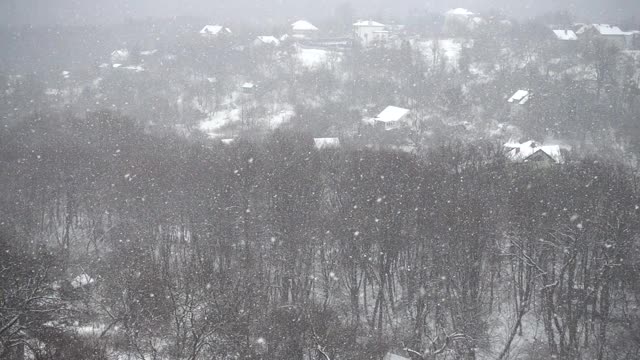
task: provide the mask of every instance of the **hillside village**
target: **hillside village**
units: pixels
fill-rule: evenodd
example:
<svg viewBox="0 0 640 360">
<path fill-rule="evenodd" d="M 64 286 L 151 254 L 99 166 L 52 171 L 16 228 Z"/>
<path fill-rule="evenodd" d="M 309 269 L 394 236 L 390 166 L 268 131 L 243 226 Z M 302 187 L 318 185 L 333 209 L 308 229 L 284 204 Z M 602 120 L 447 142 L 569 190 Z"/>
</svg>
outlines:
<svg viewBox="0 0 640 360">
<path fill-rule="evenodd" d="M 451 360 L 636 359 L 640 351 L 640 198 L 638 175 L 640 140 L 640 23 L 603 24 L 580 21 L 564 11 L 525 20 L 512 19 L 500 13 L 454 8 L 442 13 L 417 12 L 406 17 L 358 16 L 347 10 L 328 19 L 295 18 L 283 23 L 247 24 L 196 18 L 126 20 L 125 24 L 97 26 L 9 27 L 0 31 L 6 50 L 0 56 L 0 334 L 0 359 L 17 360 L 239 360 Z"/>
<path fill-rule="evenodd" d="M 638 131 L 634 117 L 618 114 L 637 107 L 640 43 L 640 31 L 611 25 L 571 22 L 570 16 L 519 23 L 496 14 L 476 14 L 460 7 L 439 15 L 429 29 L 372 19 L 356 20 L 350 24 L 318 26 L 304 19 L 277 26 L 274 31 L 231 27 L 214 23 L 182 27 L 174 44 L 163 43 L 162 38 L 126 41 L 105 55 L 93 54 L 95 66 L 55 65 L 58 70 L 48 69 L 34 103 L 80 112 L 108 108 L 146 122 L 147 126 L 174 130 L 189 136 L 204 133 L 212 139 L 225 140 L 285 127 L 312 133 L 312 137 L 341 139 L 341 143 L 361 147 L 393 147 L 414 153 L 452 139 L 488 139 L 504 143 L 532 140 L 590 152 L 602 152 L 602 145 L 632 155 L 628 128 Z M 5 104 L 11 105 L 10 94 L 27 85 L 21 74 L 6 74 Z M 612 114 L 596 114 L 588 109 L 594 104 L 610 104 Z M 408 110 L 397 118 L 381 118 L 389 106 Z M 593 131 L 610 133 L 604 144 L 593 141 Z M 30 111 L 17 106 L 8 113 L 8 119 Z M 613 124 L 603 119 L 612 117 L 620 119 Z"/>
</svg>

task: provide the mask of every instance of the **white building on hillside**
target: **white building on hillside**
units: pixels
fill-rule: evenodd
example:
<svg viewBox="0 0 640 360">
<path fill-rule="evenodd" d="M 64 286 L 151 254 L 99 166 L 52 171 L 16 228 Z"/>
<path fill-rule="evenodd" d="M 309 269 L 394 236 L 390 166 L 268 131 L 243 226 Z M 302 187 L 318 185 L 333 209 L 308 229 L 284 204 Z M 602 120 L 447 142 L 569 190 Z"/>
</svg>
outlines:
<svg viewBox="0 0 640 360">
<path fill-rule="evenodd" d="M 317 36 L 319 29 L 311 23 L 305 20 L 300 20 L 291 24 L 292 32 L 293 36 L 297 38 L 312 38 Z"/>
<path fill-rule="evenodd" d="M 353 24 L 354 33 L 355 39 L 359 41 L 363 46 L 368 46 L 374 43 L 384 42 L 388 40 L 389 36 L 389 31 L 385 31 L 386 25 L 372 20 L 365 21 L 359 21 Z"/>
<path fill-rule="evenodd" d="M 476 17 L 474 13 L 466 9 L 462 8 L 456 8 L 445 12 L 444 31 L 449 34 L 456 35 L 459 33 L 472 28 L 476 25 L 480 23 L 482 19 L 478 17 Z"/>
</svg>

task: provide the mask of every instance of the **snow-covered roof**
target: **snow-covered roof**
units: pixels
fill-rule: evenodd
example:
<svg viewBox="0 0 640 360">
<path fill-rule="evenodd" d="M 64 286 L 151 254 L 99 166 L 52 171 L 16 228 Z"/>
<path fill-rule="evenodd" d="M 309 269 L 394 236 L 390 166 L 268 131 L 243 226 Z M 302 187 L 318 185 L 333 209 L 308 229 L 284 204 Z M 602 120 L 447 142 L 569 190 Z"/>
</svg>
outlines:
<svg viewBox="0 0 640 360">
<path fill-rule="evenodd" d="M 375 119 L 376 121 L 387 122 L 395 122 L 400 120 L 409 114 L 410 110 L 398 107 L 393 106 L 389 106 L 383 110 Z"/>
<path fill-rule="evenodd" d="M 553 30 L 554 33 L 557 38 L 558 39 L 564 41 L 575 41 L 578 39 L 576 33 L 572 30 L 567 30 L 559 29 L 557 30 Z"/>
<path fill-rule="evenodd" d="M 340 142 L 338 138 L 314 138 L 314 144 L 317 149 L 337 148 L 340 146 Z"/>
<path fill-rule="evenodd" d="M 409 360 L 409 358 L 404 356 L 399 355 L 391 352 L 389 352 L 384 356 L 383 360 Z"/>
<path fill-rule="evenodd" d="M 315 26 L 309 22 L 305 20 L 299 20 L 292 24 L 291 26 L 293 31 L 318 31 L 319 29 Z"/>
<path fill-rule="evenodd" d="M 510 141 L 504 145 L 508 150 L 508 156 L 514 161 L 521 162 L 526 161 L 538 152 L 542 152 L 547 155 L 557 163 L 563 163 L 564 159 L 561 150 L 564 148 L 560 145 L 540 145 L 533 141 L 529 141 L 521 143 Z"/>
<path fill-rule="evenodd" d="M 354 27 L 385 27 L 385 25 L 381 23 L 371 20 L 361 20 L 353 24 Z"/>
<path fill-rule="evenodd" d="M 451 9 L 446 12 L 445 15 L 451 15 L 466 16 L 470 16 L 474 15 L 474 13 L 469 11 L 469 10 L 462 8 L 454 8 L 456 9 Z"/>
<path fill-rule="evenodd" d="M 530 99 L 531 94 L 530 91 L 526 90 L 518 90 L 512 97 L 508 99 L 509 104 L 510 103 L 517 103 L 521 105 L 525 105 Z"/>
<path fill-rule="evenodd" d="M 205 25 L 200 32 L 200 34 L 210 36 L 214 36 L 218 35 L 222 32 L 223 33 L 231 34 L 232 33 L 230 29 L 219 25 Z"/>
<path fill-rule="evenodd" d="M 635 32 L 630 32 L 622 31 L 618 26 L 614 26 L 607 24 L 591 24 L 587 25 L 582 25 L 576 32 L 576 34 L 580 35 L 585 33 L 588 29 L 593 29 L 601 35 L 604 36 L 628 36 L 633 34 Z"/>
<path fill-rule="evenodd" d="M 279 45 L 280 41 L 276 37 L 272 36 L 258 36 L 257 39 L 261 42 L 265 44 L 275 45 L 275 46 Z"/>
<path fill-rule="evenodd" d="M 598 32 L 602 35 L 608 36 L 621 35 L 621 36 L 628 35 L 628 33 L 623 31 L 618 27 L 607 24 L 593 24 L 593 26 L 597 32 Z"/>
</svg>

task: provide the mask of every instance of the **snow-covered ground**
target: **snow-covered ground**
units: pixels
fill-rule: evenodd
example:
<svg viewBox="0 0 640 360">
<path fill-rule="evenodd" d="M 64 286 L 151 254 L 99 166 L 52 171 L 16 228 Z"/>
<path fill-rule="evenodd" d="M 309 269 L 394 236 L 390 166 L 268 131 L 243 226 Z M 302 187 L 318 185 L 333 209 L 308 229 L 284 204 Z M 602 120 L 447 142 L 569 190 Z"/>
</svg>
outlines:
<svg viewBox="0 0 640 360">
<path fill-rule="evenodd" d="M 302 65 L 304 67 L 312 69 L 321 67 L 331 62 L 329 61 L 333 59 L 340 60 L 337 53 L 322 49 L 304 48 L 299 48 L 297 54 L 297 59 Z"/>
<path fill-rule="evenodd" d="M 241 115 L 241 111 L 238 107 L 233 109 L 230 109 L 218 111 L 209 115 L 205 120 L 200 123 L 199 129 L 213 137 L 219 136 L 215 133 L 225 126 L 231 123 L 240 121 Z"/>
<path fill-rule="evenodd" d="M 436 49 L 439 55 L 443 57 L 442 59 L 445 63 L 448 69 L 455 69 L 458 65 L 463 45 L 458 39 L 442 39 L 437 41 Z M 434 57 L 433 51 L 434 49 L 434 40 L 420 41 L 416 44 L 425 57 L 425 60 L 429 63 L 433 63 Z"/>
<path fill-rule="evenodd" d="M 212 113 L 204 120 L 199 124 L 199 130 L 214 138 L 218 138 L 227 136 L 224 128 L 230 125 L 239 123 L 242 116 L 242 110 L 239 108 L 230 108 Z M 291 105 L 277 105 L 274 110 L 269 112 L 262 117 L 254 120 L 257 125 L 271 129 L 275 129 L 287 122 L 296 114 Z"/>
<path fill-rule="evenodd" d="M 289 121 L 295 114 L 295 111 L 289 106 L 285 106 L 282 110 L 272 115 L 269 121 L 269 128 L 274 129 L 280 126 L 284 123 Z"/>
</svg>

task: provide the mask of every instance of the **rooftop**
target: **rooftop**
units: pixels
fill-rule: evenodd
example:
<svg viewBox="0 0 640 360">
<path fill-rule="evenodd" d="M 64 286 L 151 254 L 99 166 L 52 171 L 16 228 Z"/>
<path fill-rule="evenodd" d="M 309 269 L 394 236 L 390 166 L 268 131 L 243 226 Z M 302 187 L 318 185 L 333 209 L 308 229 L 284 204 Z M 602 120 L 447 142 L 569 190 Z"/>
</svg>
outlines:
<svg viewBox="0 0 640 360">
<path fill-rule="evenodd" d="M 540 151 L 542 151 L 557 163 L 563 163 L 564 159 L 561 151 L 563 147 L 560 145 L 540 145 L 532 140 L 522 143 L 510 141 L 504 145 L 508 150 L 508 156 L 514 161 L 520 162 L 525 161 L 530 157 Z"/>
<path fill-rule="evenodd" d="M 593 27 L 602 35 L 628 35 L 629 33 L 622 31 L 619 27 L 606 24 L 593 24 Z"/>
<path fill-rule="evenodd" d="M 371 20 L 361 20 L 353 24 L 353 26 L 358 27 L 385 27 L 385 25 L 381 23 Z"/>
<path fill-rule="evenodd" d="M 281 42 L 276 37 L 272 36 L 257 36 L 258 40 L 265 44 L 277 45 Z"/>
<path fill-rule="evenodd" d="M 572 30 L 567 30 L 561 29 L 559 30 L 553 30 L 554 33 L 557 38 L 558 39 L 564 41 L 577 41 L 578 39 L 576 33 Z"/>
<path fill-rule="evenodd" d="M 200 34 L 205 35 L 214 35 L 214 36 L 219 34 L 222 32 L 229 34 L 231 33 L 231 30 L 222 26 L 218 25 L 207 25 L 203 27 L 203 28 L 200 32 Z"/>
<path fill-rule="evenodd" d="M 474 15 L 474 13 L 469 11 L 469 10 L 462 8 L 456 8 L 454 9 L 449 10 L 444 14 L 447 15 L 455 15 L 470 16 Z"/>
<path fill-rule="evenodd" d="M 387 122 L 395 122 L 400 120 L 408 114 L 409 114 L 410 110 L 398 107 L 393 106 L 389 106 L 383 110 L 375 119 L 376 121 Z"/>
<path fill-rule="evenodd" d="M 318 31 L 319 29 L 315 26 L 309 22 L 304 20 L 301 20 L 297 21 L 291 25 L 293 30 L 296 31 Z"/>
<path fill-rule="evenodd" d="M 517 103 L 521 105 L 525 105 L 530 99 L 531 95 L 530 91 L 526 90 L 518 90 L 512 97 L 508 99 L 509 104 L 510 103 Z"/>
</svg>

